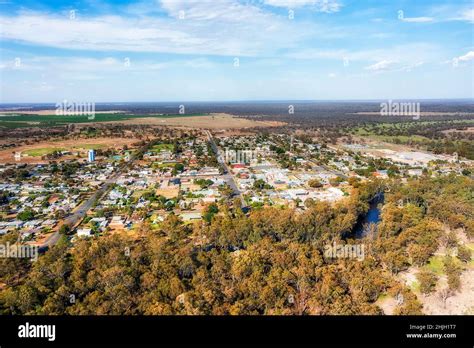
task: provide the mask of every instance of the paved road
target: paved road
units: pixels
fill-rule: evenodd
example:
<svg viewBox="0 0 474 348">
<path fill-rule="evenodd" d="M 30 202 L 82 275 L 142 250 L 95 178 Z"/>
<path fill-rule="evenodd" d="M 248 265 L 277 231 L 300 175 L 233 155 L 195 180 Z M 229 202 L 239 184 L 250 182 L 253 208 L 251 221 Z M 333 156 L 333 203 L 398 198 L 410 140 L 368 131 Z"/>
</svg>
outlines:
<svg viewBox="0 0 474 348">
<path fill-rule="evenodd" d="M 72 228 L 79 224 L 85 216 L 88 210 L 91 209 L 95 201 L 101 198 L 103 195 L 109 188 L 117 179 L 121 175 L 121 170 L 105 181 L 105 182 L 91 197 L 81 203 L 72 213 L 72 214 L 64 218 L 64 224 L 68 225 Z M 59 231 L 55 231 L 40 247 L 40 251 L 42 251 L 53 245 L 57 243 L 60 237 Z"/>
<path fill-rule="evenodd" d="M 112 184 L 114 184 L 125 168 L 135 160 L 136 154 L 133 154 L 128 162 L 126 162 L 119 167 L 117 171 L 111 177 L 107 179 L 101 187 L 88 199 L 82 202 L 72 213 L 64 219 L 64 223 L 70 225 L 68 226 L 74 227 L 82 221 L 86 214 L 92 207 L 95 201 L 100 199 L 104 194 L 109 189 Z M 56 244 L 60 238 L 60 234 L 59 231 L 56 231 L 39 247 L 40 251 L 44 251 L 51 246 Z"/>
<path fill-rule="evenodd" d="M 100 199 L 110 186 L 115 183 L 117 179 L 122 173 L 124 168 L 134 161 L 136 155 L 132 155 L 130 161 L 122 165 L 117 172 L 108 179 L 105 182 L 90 198 L 85 201 L 83 201 L 75 211 L 64 219 L 64 223 L 68 224 L 69 226 L 73 227 L 80 223 L 85 216 L 88 210 L 91 209 L 95 201 Z M 208 138 L 211 144 L 211 146 L 217 157 L 219 162 L 223 167 L 225 172 L 223 176 L 226 181 L 233 191 L 235 195 L 241 198 L 242 208 L 246 208 L 246 203 L 242 196 L 240 191 L 237 186 L 232 175 L 230 173 L 228 166 L 220 155 L 218 148 L 210 132 L 207 131 Z M 60 238 L 60 233 L 56 230 L 40 247 L 40 251 L 44 251 L 49 247 L 56 244 Z"/>
<path fill-rule="evenodd" d="M 224 173 L 223 177 L 227 183 L 233 191 L 234 195 L 238 197 L 241 201 L 242 208 L 246 208 L 247 204 L 244 199 L 241 192 L 238 187 L 230 170 L 228 166 L 220 152 L 216 143 L 215 142 L 213 137 L 210 131 L 206 131 L 207 133 L 208 139 L 220 165 L 224 168 Z"/>
</svg>

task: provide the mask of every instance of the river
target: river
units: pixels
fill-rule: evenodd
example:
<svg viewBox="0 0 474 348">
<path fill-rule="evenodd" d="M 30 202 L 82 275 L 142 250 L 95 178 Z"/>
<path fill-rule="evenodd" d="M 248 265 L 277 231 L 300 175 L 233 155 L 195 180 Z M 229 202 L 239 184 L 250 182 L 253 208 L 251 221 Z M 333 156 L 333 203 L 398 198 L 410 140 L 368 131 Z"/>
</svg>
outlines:
<svg viewBox="0 0 474 348">
<path fill-rule="evenodd" d="M 367 213 L 363 216 L 359 217 L 357 222 L 352 231 L 352 235 L 357 239 L 365 237 L 366 232 L 364 227 L 370 223 L 378 224 L 380 220 L 380 212 L 379 205 L 384 203 L 384 196 L 383 192 L 376 195 L 369 204 L 369 209 Z"/>
</svg>

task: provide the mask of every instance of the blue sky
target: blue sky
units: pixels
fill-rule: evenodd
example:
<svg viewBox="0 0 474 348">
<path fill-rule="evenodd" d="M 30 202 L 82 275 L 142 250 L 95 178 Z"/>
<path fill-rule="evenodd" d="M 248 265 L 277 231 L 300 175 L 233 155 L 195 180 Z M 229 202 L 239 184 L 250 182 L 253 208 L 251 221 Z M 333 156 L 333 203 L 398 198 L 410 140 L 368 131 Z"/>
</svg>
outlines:
<svg viewBox="0 0 474 348">
<path fill-rule="evenodd" d="M 83 1 L 29 1 L 1 0 L 0 5 L 0 71 L 1 77 L 0 102 L 58 102 L 62 100 L 95 102 L 136 101 L 310 100 L 347 99 L 474 98 L 474 10 L 472 1 L 348 0 L 239 0 Z"/>
</svg>

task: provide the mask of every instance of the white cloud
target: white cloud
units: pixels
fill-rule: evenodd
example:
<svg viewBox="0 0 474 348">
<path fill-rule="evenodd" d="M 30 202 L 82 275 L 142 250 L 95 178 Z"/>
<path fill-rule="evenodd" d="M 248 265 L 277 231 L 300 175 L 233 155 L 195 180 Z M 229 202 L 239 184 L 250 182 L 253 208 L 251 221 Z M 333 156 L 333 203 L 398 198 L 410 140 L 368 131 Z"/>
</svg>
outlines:
<svg viewBox="0 0 474 348">
<path fill-rule="evenodd" d="M 466 21 L 472 23 L 474 23 L 474 8 L 467 8 L 469 9 L 465 9 L 458 12 L 458 15 L 452 18 L 451 19 L 451 20 L 460 21 Z"/>
<path fill-rule="evenodd" d="M 388 70 L 393 67 L 396 62 L 395 61 L 387 60 L 382 60 L 372 65 L 365 67 L 366 70 L 375 71 L 381 71 Z"/>
<path fill-rule="evenodd" d="M 55 89 L 55 87 L 47 82 L 44 82 L 44 81 L 40 83 L 39 86 L 32 88 L 39 90 L 41 92 L 47 92 L 51 91 Z"/>
<path fill-rule="evenodd" d="M 403 66 L 399 69 L 402 71 L 404 71 L 409 72 L 418 67 L 422 66 L 424 63 L 423 61 L 419 61 L 417 62 Z"/>
<path fill-rule="evenodd" d="M 119 73 L 133 72 L 148 73 L 154 71 L 169 69 L 211 69 L 219 65 L 206 58 L 177 59 L 164 61 L 138 60 L 131 59 L 127 57 L 119 58 L 108 57 L 104 58 L 63 57 L 51 56 L 42 56 L 40 57 L 28 58 L 22 59 L 22 63 L 20 68 L 16 68 L 13 63 L 1 67 L 12 70 L 19 69 L 32 72 L 36 71 L 44 73 L 48 75 L 53 74 L 65 79 L 82 80 L 91 80 L 100 79 L 107 75 L 113 75 Z"/>
<path fill-rule="evenodd" d="M 434 21 L 434 18 L 430 17 L 408 17 L 404 18 L 401 18 L 401 20 L 405 22 L 418 23 L 423 23 L 430 22 Z"/>
<path fill-rule="evenodd" d="M 309 48 L 307 49 L 301 49 L 290 52 L 285 56 L 289 58 L 300 59 L 339 59 L 342 61 L 348 54 L 348 50 L 339 49 L 333 50 L 317 49 Z"/>
<path fill-rule="evenodd" d="M 449 4 L 445 4 L 443 5 L 433 6 L 428 13 L 429 17 L 416 17 L 422 20 L 423 22 L 423 18 L 426 18 L 426 21 L 446 22 L 453 21 L 465 21 L 469 22 L 474 23 L 474 8 L 470 7 L 460 7 L 459 5 Z"/>
<path fill-rule="evenodd" d="M 461 65 L 462 66 L 467 65 L 462 63 L 468 62 L 472 60 L 474 60 L 474 51 L 469 51 L 469 52 L 461 56 L 453 58 L 454 59 L 444 61 L 440 64 L 450 64 L 455 68 Z"/>
<path fill-rule="evenodd" d="M 390 71 L 395 71 L 410 72 L 415 69 L 423 65 L 424 63 L 423 61 L 407 62 L 403 62 L 391 60 L 383 60 L 368 66 L 363 69 L 375 72 Z"/>
<path fill-rule="evenodd" d="M 212 1 L 194 0 L 160 0 L 161 7 L 171 16 L 177 19 L 181 19 L 183 23 L 187 20 L 201 20 L 205 21 L 210 20 L 233 22 L 247 21 L 256 22 L 264 18 L 270 18 L 272 14 L 268 14 L 262 11 L 259 7 L 246 4 L 242 4 L 233 0 L 216 0 Z"/>
<path fill-rule="evenodd" d="M 474 59 L 474 51 L 470 51 L 464 55 L 460 57 L 459 56 L 459 60 L 466 61 Z"/>
<path fill-rule="evenodd" d="M 308 30 L 304 23 L 289 21 L 286 17 L 278 16 L 270 12 L 265 12 L 257 6 L 239 3 L 235 0 L 222 0 L 214 2 L 203 1 L 163 0 L 162 5 L 168 16 L 160 17 L 143 15 L 137 16 L 108 16 L 86 17 L 78 16 L 76 20 L 70 20 L 68 14 L 56 15 L 33 12 L 21 12 L 15 16 L 0 16 L 1 38 L 38 45 L 61 48 L 83 50 L 142 52 L 158 52 L 182 54 L 233 56 L 257 56 L 261 54 L 272 54 L 282 48 L 292 48 L 301 40 L 318 35 L 324 36 L 326 32 L 318 25 L 314 25 Z M 184 10 L 184 19 L 180 19 L 179 12 Z"/>
<path fill-rule="evenodd" d="M 146 19 L 141 20 L 133 24 L 118 16 L 111 16 L 71 20 L 66 17 L 34 13 L 25 13 L 15 17 L 0 17 L 0 23 L 4 29 L 2 33 L 2 38 L 55 47 L 75 49 L 118 50 L 143 51 L 168 50 L 173 42 L 187 43 L 191 45 L 199 43 L 197 38 L 192 37 L 163 23 L 159 24 Z"/>
<path fill-rule="evenodd" d="M 465 10 L 461 15 L 461 18 L 468 21 L 473 22 L 474 22 L 474 8 L 473 8 Z"/>
<path fill-rule="evenodd" d="M 458 60 L 462 61 L 466 61 L 473 60 L 474 58 L 474 51 L 469 51 L 469 52 L 462 56 L 458 57 Z"/>
<path fill-rule="evenodd" d="M 387 33 L 375 33 L 370 35 L 371 38 L 382 39 L 386 39 L 392 36 L 393 36 L 393 34 Z"/>
<path fill-rule="evenodd" d="M 408 44 L 395 45 L 383 48 L 379 48 L 362 50 L 355 50 L 337 49 L 333 50 L 315 49 L 303 49 L 288 53 L 286 57 L 294 59 L 303 59 L 307 60 L 316 59 L 325 59 L 339 61 L 342 66 L 345 61 L 349 63 L 354 62 L 363 62 L 361 63 L 376 62 L 369 66 L 376 66 L 365 70 L 374 70 L 388 63 L 376 65 L 381 62 L 392 62 L 389 68 L 392 69 L 409 70 L 427 63 L 439 61 L 443 55 L 442 49 L 436 45 L 424 42 L 415 42 Z"/>
<path fill-rule="evenodd" d="M 277 7 L 283 7 L 292 9 L 293 8 L 297 8 L 309 6 L 320 12 L 331 13 L 340 11 L 341 5 L 338 0 L 264 0 L 264 4 Z"/>
</svg>

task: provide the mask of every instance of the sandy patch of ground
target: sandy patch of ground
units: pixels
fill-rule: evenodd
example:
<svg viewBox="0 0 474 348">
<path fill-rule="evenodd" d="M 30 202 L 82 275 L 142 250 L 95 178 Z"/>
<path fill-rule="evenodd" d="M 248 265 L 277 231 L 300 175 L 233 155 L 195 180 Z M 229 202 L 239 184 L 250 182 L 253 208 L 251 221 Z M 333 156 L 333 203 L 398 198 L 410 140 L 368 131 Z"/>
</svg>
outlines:
<svg viewBox="0 0 474 348">
<path fill-rule="evenodd" d="M 454 129 L 450 129 L 442 131 L 442 133 L 448 134 L 453 133 L 474 133 L 474 127 L 469 127 L 467 128 L 462 130 Z"/>
<path fill-rule="evenodd" d="M 416 291 L 414 292 L 418 299 L 423 304 L 423 313 L 429 315 L 451 315 L 474 314 L 474 269 L 470 268 L 462 273 L 461 278 L 461 290 L 447 299 L 445 305 L 440 295 L 442 289 L 447 287 L 446 277 L 442 276 L 438 281 L 437 288 L 435 292 L 429 295 L 425 295 Z M 383 311 L 387 315 L 392 315 L 397 306 L 397 302 L 395 298 L 388 296 L 375 302 Z M 404 272 L 401 276 L 407 286 L 412 287 L 416 276 L 416 271 L 412 270 L 408 272 Z"/>
<path fill-rule="evenodd" d="M 456 230 L 455 229 L 455 233 L 458 240 L 461 244 L 466 244 L 470 243 L 470 241 L 466 233 L 460 228 Z"/>
<path fill-rule="evenodd" d="M 388 296 L 384 298 L 377 301 L 376 304 L 378 306 L 382 309 L 385 315 L 393 315 L 393 313 L 398 304 L 396 299 L 390 296 Z"/>
<path fill-rule="evenodd" d="M 417 283 L 416 276 L 418 268 L 413 267 L 408 270 L 397 275 L 401 281 L 413 291 L 423 306 L 423 313 L 429 315 L 460 315 L 470 313 L 474 310 L 474 269 L 470 268 L 464 271 L 461 275 L 461 289 L 452 296 L 447 299 L 445 305 L 440 294 L 443 289 L 447 288 L 447 278 L 443 274 L 438 280 L 436 291 L 428 295 L 424 295 L 417 290 Z M 377 305 L 388 315 L 392 314 L 397 304 L 395 299 L 391 297 L 387 297 L 382 300 L 378 301 Z"/>
<path fill-rule="evenodd" d="M 388 149 L 398 152 L 409 151 L 413 150 L 418 152 L 419 150 L 414 149 L 408 145 L 402 144 L 398 144 L 387 142 L 380 140 L 372 139 L 367 136 L 353 136 L 354 143 L 364 145 L 367 147 L 355 150 L 365 153 L 366 152 L 370 152 L 376 155 L 380 156 L 384 153 L 380 150 Z M 336 146 L 332 147 L 336 149 L 342 148 L 343 150 L 347 144 L 346 142 L 339 140 Z"/>
<path fill-rule="evenodd" d="M 256 121 L 221 113 L 204 116 L 188 116 L 164 118 L 157 117 L 137 118 L 120 121 L 102 122 L 105 123 L 118 123 L 140 125 L 149 125 L 193 128 L 216 129 L 214 130 L 223 129 L 262 127 L 274 127 L 284 125 L 284 123 L 275 121 Z"/>
<path fill-rule="evenodd" d="M 121 148 L 125 145 L 129 146 L 139 140 L 136 139 L 124 138 L 89 138 L 87 139 L 72 139 L 52 141 L 42 141 L 34 144 L 21 146 L 0 150 L 0 163 L 46 163 L 47 161 L 41 159 L 41 156 L 21 156 L 21 159 L 17 161 L 14 157 L 14 153 L 18 152 L 25 153 L 23 152 L 40 151 L 43 149 L 62 149 L 68 151 L 85 151 L 92 146 L 96 146 L 102 149 L 111 148 Z"/>
<path fill-rule="evenodd" d="M 156 195 L 160 195 L 163 196 L 168 199 L 171 199 L 178 196 L 179 192 L 179 188 L 166 188 L 164 189 L 160 188 L 155 191 Z"/>
<path fill-rule="evenodd" d="M 460 278 L 461 282 L 461 288 L 444 302 L 441 296 L 442 291 L 448 287 L 446 274 L 439 275 L 435 291 L 428 295 L 422 294 L 419 290 L 419 285 L 416 276 L 420 268 L 412 266 L 407 270 L 398 274 L 398 279 L 412 290 L 422 304 L 424 313 L 430 315 L 460 315 L 469 313 L 472 314 L 474 310 L 474 267 L 472 261 L 462 273 Z M 459 240 L 466 245 L 468 241 L 465 235 L 461 230 L 456 230 Z M 441 246 L 435 254 L 442 257 L 447 254 L 452 254 Z"/>
<path fill-rule="evenodd" d="M 407 271 L 400 272 L 398 275 L 399 278 L 403 280 L 403 283 L 413 290 L 416 286 L 417 282 L 416 274 L 418 273 L 418 268 L 414 267 L 410 267 Z"/>
<path fill-rule="evenodd" d="M 461 288 L 459 292 L 455 293 L 455 295 L 448 298 L 445 305 L 439 294 L 447 286 L 445 277 L 440 278 L 437 288 L 437 291 L 428 296 L 420 294 L 416 294 L 423 305 L 423 313 L 431 315 L 453 315 L 472 314 L 474 307 L 474 269 L 470 268 L 461 274 Z"/>
</svg>

